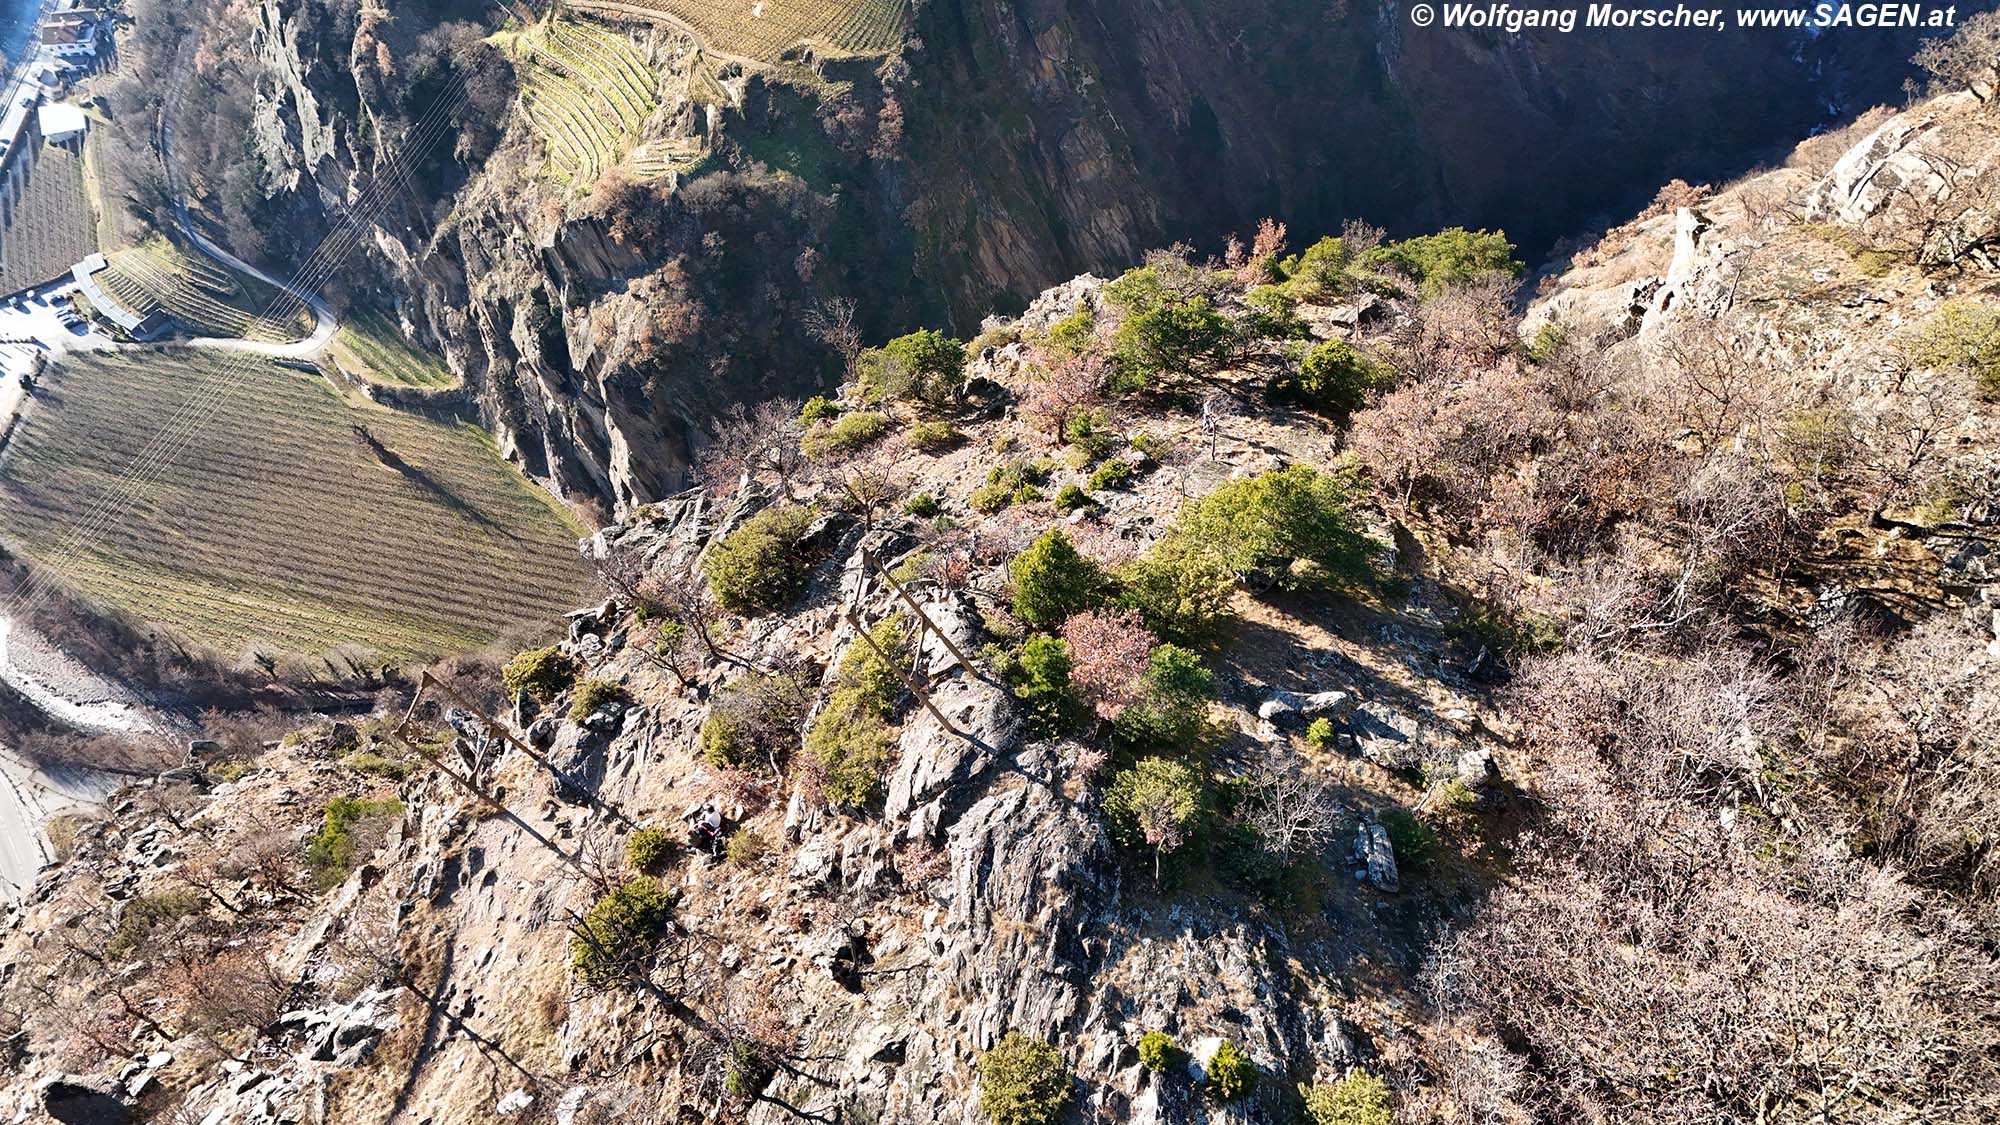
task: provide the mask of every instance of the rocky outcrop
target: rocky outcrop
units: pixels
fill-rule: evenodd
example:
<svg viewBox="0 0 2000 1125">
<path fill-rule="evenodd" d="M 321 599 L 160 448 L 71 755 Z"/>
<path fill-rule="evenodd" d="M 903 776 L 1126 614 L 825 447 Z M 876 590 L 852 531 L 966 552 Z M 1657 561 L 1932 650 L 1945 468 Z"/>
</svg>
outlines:
<svg viewBox="0 0 2000 1125">
<path fill-rule="evenodd" d="M 41 1088 L 41 1108 L 51 1119 L 64 1125 L 123 1125 L 133 1119 L 133 1107 L 116 1084 L 102 1079 L 63 1076 L 46 1082 Z"/>
<path fill-rule="evenodd" d="M 1898 192 L 1934 196 L 1945 193 L 1959 177 L 1979 174 L 1978 168 L 1967 168 L 1926 153 L 1927 142 L 1935 142 L 1946 127 L 1941 120 L 1955 111 L 1978 105 L 1978 97 L 1967 91 L 1939 98 L 1923 111 L 1894 116 L 1840 157 L 1829 174 L 1804 197 L 1806 215 L 1813 220 L 1858 225 L 1875 215 Z"/>
</svg>

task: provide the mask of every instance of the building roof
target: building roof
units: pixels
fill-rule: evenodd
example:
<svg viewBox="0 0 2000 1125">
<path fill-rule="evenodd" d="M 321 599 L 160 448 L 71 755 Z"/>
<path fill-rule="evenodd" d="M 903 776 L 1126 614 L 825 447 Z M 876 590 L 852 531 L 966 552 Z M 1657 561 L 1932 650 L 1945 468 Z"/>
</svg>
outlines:
<svg viewBox="0 0 2000 1125">
<path fill-rule="evenodd" d="M 20 96 L 6 107 L 4 114 L 0 114 L 0 139 L 17 145 L 32 114 L 40 103 L 40 94 L 32 91 L 21 93 L 29 88 L 24 84 L 15 90 Z"/>
<path fill-rule="evenodd" d="M 98 36 L 99 24 L 94 15 L 83 13 L 69 13 L 48 17 L 39 27 L 39 41 L 45 46 L 56 47 L 70 45 L 93 47 Z"/>
<path fill-rule="evenodd" d="M 64 103 L 50 103 L 42 106 L 39 111 L 39 129 L 45 137 L 59 136 L 86 131 L 88 118 L 80 107 Z"/>
</svg>

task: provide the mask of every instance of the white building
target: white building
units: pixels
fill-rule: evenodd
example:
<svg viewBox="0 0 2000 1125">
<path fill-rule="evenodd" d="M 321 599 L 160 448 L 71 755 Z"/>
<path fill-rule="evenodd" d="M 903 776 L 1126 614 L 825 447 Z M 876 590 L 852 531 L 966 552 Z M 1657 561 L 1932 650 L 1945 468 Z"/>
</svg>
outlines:
<svg viewBox="0 0 2000 1125">
<path fill-rule="evenodd" d="M 40 28 L 40 42 L 43 53 L 59 59 L 70 59 L 82 56 L 94 56 L 98 51 L 99 23 L 94 17 L 79 13 L 70 13 L 53 17 L 45 21 Z"/>
<path fill-rule="evenodd" d="M 80 107 L 63 103 L 48 103 L 39 108 L 39 129 L 48 143 L 60 146 L 82 139 L 88 128 L 88 117 Z"/>
</svg>

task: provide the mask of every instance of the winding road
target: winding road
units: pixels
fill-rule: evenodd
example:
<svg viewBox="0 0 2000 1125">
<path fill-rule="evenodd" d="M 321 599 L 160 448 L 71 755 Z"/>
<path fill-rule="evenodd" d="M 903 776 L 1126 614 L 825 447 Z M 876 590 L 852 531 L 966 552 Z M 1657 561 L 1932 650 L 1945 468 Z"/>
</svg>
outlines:
<svg viewBox="0 0 2000 1125">
<path fill-rule="evenodd" d="M 173 198 L 175 222 L 183 236 L 203 252 L 229 268 L 284 292 L 312 311 L 315 319 L 315 329 L 302 340 L 286 343 L 203 337 L 188 342 L 194 346 L 216 349 L 242 351 L 279 358 L 305 359 L 317 354 L 332 340 L 338 329 L 338 324 L 329 306 L 316 294 L 287 280 L 280 279 L 241 259 L 203 233 L 193 220 L 173 170 L 171 151 L 173 125 L 164 109 L 157 137 L 160 158 L 169 190 Z"/>
</svg>

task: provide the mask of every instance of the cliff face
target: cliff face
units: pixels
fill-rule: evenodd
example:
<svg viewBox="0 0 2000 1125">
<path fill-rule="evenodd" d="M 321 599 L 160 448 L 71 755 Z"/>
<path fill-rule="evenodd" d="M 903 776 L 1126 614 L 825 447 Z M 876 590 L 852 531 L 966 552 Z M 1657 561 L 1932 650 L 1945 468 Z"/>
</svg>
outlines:
<svg viewBox="0 0 2000 1125">
<path fill-rule="evenodd" d="M 1635 208 L 1662 181 L 1729 176 L 1840 112 L 1895 97 L 1912 40 L 1889 33 L 1802 41 L 1782 33 L 1602 32 L 1502 34 L 1410 26 L 1404 5 L 1378 3 L 1301 4 L 1260 0 L 1057 3 L 1040 0 L 932 3 L 919 10 L 909 84 L 898 90 L 912 124 L 904 150 L 916 171 L 914 218 L 928 252 L 924 263 L 951 291 L 960 320 L 1084 269 L 1123 268 L 1142 250 L 1184 237 L 1205 248 L 1269 215 L 1289 221 L 1295 233 L 1336 231 L 1343 220 L 1358 217 L 1406 235 L 1450 225 L 1505 228 L 1530 254 Z"/>
<path fill-rule="evenodd" d="M 367 262 L 334 283 L 392 307 L 413 335 L 442 349 L 508 453 L 563 495 L 630 506 L 676 489 L 709 421 L 730 403 L 819 388 L 839 365 L 800 325 L 828 297 L 861 297 L 864 333 L 877 338 L 929 321 L 972 333 L 980 317 L 1080 271 L 1122 269 L 1147 248 L 1185 237 L 1206 248 L 1272 214 L 1304 236 L 1360 217 L 1405 233 L 1446 225 L 1503 226 L 1531 251 L 1628 207 L 1666 178 L 1723 175 L 1844 106 L 1890 96 L 1910 44 L 1895 33 L 1794 42 L 1783 34 L 1599 33 L 1502 35 L 1412 28 L 1392 4 L 1304 5 L 1268 0 L 1054 3 L 1047 0 L 963 0 L 919 5 L 903 49 L 878 69 L 866 60 L 762 75 L 704 61 L 685 31 L 636 23 L 620 28 L 665 82 L 711 87 L 675 129 L 710 155 L 685 178 L 631 192 L 565 191 L 542 174 L 542 148 L 514 98 L 512 67 L 465 24 L 478 9 L 392 3 L 363 14 L 327 0 L 264 0 L 252 39 L 261 67 L 257 137 L 272 213 L 301 257 L 340 212 L 362 203 L 384 155 L 403 150 L 435 97 L 470 75 L 455 130 L 369 223 Z"/>
</svg>

